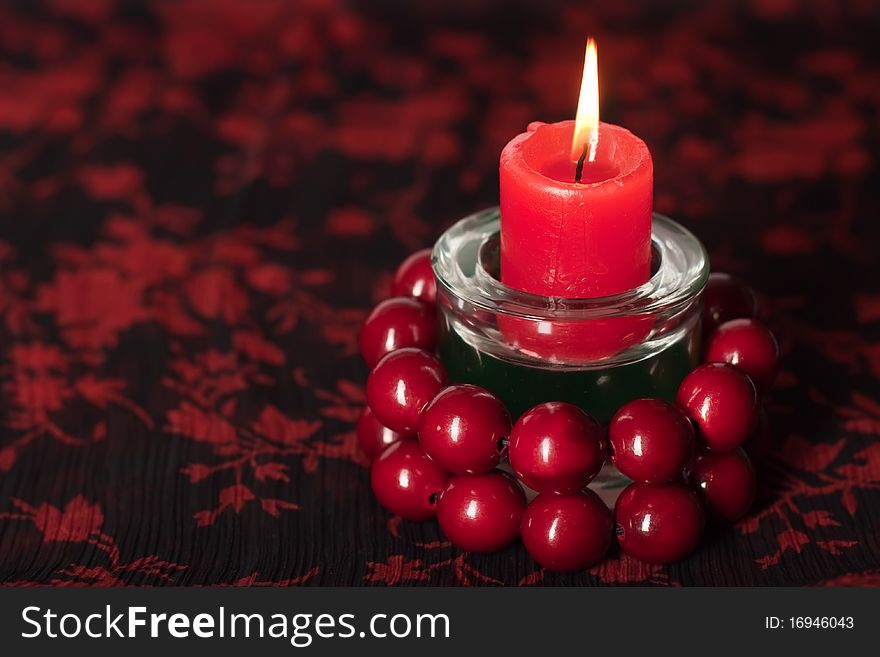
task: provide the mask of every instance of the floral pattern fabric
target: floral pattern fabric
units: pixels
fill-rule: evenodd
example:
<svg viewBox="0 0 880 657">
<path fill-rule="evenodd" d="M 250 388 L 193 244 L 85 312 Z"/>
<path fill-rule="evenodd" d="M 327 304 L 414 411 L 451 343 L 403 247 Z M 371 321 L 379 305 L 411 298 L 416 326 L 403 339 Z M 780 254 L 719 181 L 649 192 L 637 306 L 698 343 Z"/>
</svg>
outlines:
<svg viewBox="0 0 880 657">
<path fill-rule="evenodd" d="M 762 0 L 673 5 L 610 0 L 587 3 L 357 3 L 340 0 L 128 2 L 50 0 L 0 4 L 0 583 L 7 585 L 536 585 L 559 584 L 742 585 L 880 585 L 880 197 L 880 63 L 875 45 L 878 4 Z M 543 571 L 518 544 L 492 556 L 463 553 L 447 543 L 434 522 L 414 524 L 387 515 L 370 494 L 368 468 L 353 438 L 367 372 L 357 353 L 357 332 L 370 305 L 386 295 L 392 269 L 411 250 L 429 245 L 454 219 L 497 202 L 497 158 L 503 144 L 531 121 L 572 117 L 586 34 L 599 37 L 603 116 L 643 136 L 655 156 L 655 209 L 681 221 L 705 240 L 715 268 L 739 274 L 760 289 L 766 317 L 782 340 L 780 380 L 768 403 L 775 447 L 761 471 L 761 493 L 753 512 L 734 527 L 711 529 L 696 555 L 672 566 L 647 566 L 617 552 L 588 572 L 560 576 Z"/>
</svg>

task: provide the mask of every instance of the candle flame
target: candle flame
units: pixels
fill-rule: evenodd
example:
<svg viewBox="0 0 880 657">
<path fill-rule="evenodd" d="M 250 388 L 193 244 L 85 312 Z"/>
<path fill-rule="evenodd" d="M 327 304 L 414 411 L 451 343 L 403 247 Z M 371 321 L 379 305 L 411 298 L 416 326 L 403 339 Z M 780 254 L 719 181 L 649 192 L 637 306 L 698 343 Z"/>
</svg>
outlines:
<svg viewBox="0 0 880 657">
<path fill-rule="evenodd" d="M 571 152 L 571 161 L 578 162 L 586 151 L 586 159 L 591 162 L 595 160 L 598 142 L 599 122 L 599 96 L 597 50 L 595 40 L 591 37 L 587 39 L 583 73 L 577 110 Z"/>
</svg>

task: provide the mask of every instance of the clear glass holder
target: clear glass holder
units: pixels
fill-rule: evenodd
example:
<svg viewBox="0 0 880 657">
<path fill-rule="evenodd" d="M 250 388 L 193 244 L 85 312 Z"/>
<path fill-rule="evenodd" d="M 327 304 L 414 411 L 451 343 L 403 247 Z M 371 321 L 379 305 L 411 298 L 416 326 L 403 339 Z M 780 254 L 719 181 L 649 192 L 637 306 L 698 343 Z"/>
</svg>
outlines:
<svg viewBox="0 0 880 657">
<path fill-rule="evenodd" d="M 502 284 L 499 270 L 500 216 L 497 206 L 463 218 L 442 235 L 433 249 L 432 262 L 438 285 L 437 297 L 440 326 L 439 353 L 452 382 L 480 384 L 503 400 L 514 418 L 540 402 L 561 401 L 577 404 L 602 422 L 607 422 L 621 405 L 636 398 L 655 397 L 672 401 L 682 379 L 698 363 L 701 334 L 701 294 L 709 275 L 708 257 L 702 244 L 692 233 L 664 215 L 653 214 L 653 266 L 651 279 L 641 286 L 612 296 L 586 299 L 569 299 L 529 294 Z M 621 476 L 614 470 L 604 473 L 609 483 Z"/>
</svg>

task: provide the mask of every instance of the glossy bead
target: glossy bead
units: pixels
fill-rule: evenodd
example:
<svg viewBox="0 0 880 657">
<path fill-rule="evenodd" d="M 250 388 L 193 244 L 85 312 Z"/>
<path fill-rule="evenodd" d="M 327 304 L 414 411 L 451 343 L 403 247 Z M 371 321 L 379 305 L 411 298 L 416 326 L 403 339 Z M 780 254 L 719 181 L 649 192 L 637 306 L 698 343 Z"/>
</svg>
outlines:
<svg viewBox="0 0 880 657">
<path fill-rule="evenodd" d="M 710 362 L 725 362 L 735 366 L 751 378 L 759 390 L 768 390 L 776 376 L 779 352 L 777 341 L 772 333 L 760 322 L 750 319 L 738 319 L 726 322 L 717 328 L 708 343 L 705 361 Z"/>
<path fill-rule="evenodd" d="M 443 387 L 446 377 L 445 371 L 439 360 L 430 353 L 412 348 L 405 348 L 390 353 L 382 358 L 367 379 L 366 394 L 368 404 L 379 421 L 393 430 L 403 433 L 414 433 L 422 410 Z"/>
<path fill-rule="evenodd" d="M 392 293 L 396 296 L 409 296 L 418 298 L 430 304 L 435 302 L 437 289 L 436 282 L 431 263 L 431 249 L 422 249 L 412 254 L 403 261 L 396 271 L 392 283 Z"/>
<path fill-rule="evenodd" d="M 437 517 L 441 529 L 452 544 L 462 549 L 474 552 L 493 552 L 501 549 L 515 540 L 519 531 L 521 517 L 526 505 L 526 498 L 521 488 L 514 478 L 499 470 L 479 475 L 454 475 L 437 502 Z"/>
<path fill-rule="evenodd" d="M 757 313 L 757 300 L 753 289 L 739 279 L 725 273 L 711 273 L 702 295 L 703 301 L 703 333 L 707 335 L 724 322 L 734 319 L 755 317 Z"/>
<path fill-rule="evenodd" d="M 378 501 L 389 511 L 407 520 L 422 521 L 433 517 L 436 512 L 436 503 L 448 480 L 450 475 L 426 455 L 414 438 L 406 438 L 388 446 L 371 465 L 371 487 Z"/>
<path fill-rule="evenodd" d="M 358 445 L 367 458 L 372 461 L 388 446 L 406 437 L 406 434 L 393 431 L 379 422 L 369 407 L 365 407 L 358 420 L 356 430 Z"/>
<path fill-rule="evenodd" d="M 548 495 L 544 494 L 537 496 L 528 506 L 523 514 L 520 531 L 523 543 L 527 551 L 538 564 L 552 571 L 563 572 L 583 570 L 601 561 L 609 549 L 612 539 L 613 522 L 611 512 L 594 492 L 587 490 L 568 496 Z"/>
<path fill-rule="evenodd" d="M 755 387 L 750 379 L 733 366 L 726 363 L 709 363 L 698 367 L 686 376 L 678 389 L 677 404 L 696 424 L 702 438 L 712 451 L 730 451 L 744 442 L 754 428 L 757 416 L 757 396 Z"/>
<path fill-rule="evenodd" d="M 765 409 L 761 408 L 758 414 L 758 419 L 755 427 L 750 436 L 742 446 L 753 465 L 757 468 L 764 462 L 772 449 L 773 445 L 773 435 L 770 427 L 768 415 Z"/>
<path fill-rule="evenodd" d="M 540 493 L 571 494 L 584 488 L 598 473 L 605 461 L 605 450 L 602 427 L 593 417 L 578 407 L 571 404 L 559 402 L 550 402 L 535 406 L 520 417 L 514 425 L 510 435 L 509 452 L 510 464 L 522 482 L 530 488 Z"/>
<path fill-rule="evenodd" d="M 497 465 L 506 446 L 502 440 L 510 436 L 511 420 L 502 402 L 487 390 L 473 385 L 455 385 L 442 390 L 423 410 L 419 420 L 418 431 L 419 441 L 428 455 L 446 469 L 457 474 L 468 473 L 475 474 L 487 472 Z"/>
<path fill-rule="evenodd" d="M 706 522 L 703 507 L 698 494 L 682 483 L 652 484 L 633 483 L 622 492 L 617 501 L 614 513 L 616 534 L 620 546 L 628 554 L 647 563 L 664 564 L 683 559 L 695 549 L 700 540 Z"/>
<path fill-rule="evenodd" d="M 733 451 L 725 453 L 704 452 L 697 456 L 689 466 L 687 474 L 688 483 L 700 493 L 710 514 L 724 521 L 732 523 L 745 516 L 755 500 L 757 484 L 755 472 L 751 462 L 743 450 L 739 448 Z"/>
<path fill-rule="evenodd" d="M 679 479 L 684 468 L 690 460 L 693 454 L 695 440 L 693 427 L 689 419 L 675 406 L 659 399 L 640 399 L 629 402 L 621 407 L 612 419 L 608 429 L 612 460 L 621 473 L 633 480 L 646 483 L 662 483 Z"/>
<path fill-rule="evenodd" d="M 395 297 L 381 302 L 374 308 L 365 321 L 360 334 L 360 349 L 363 357 L 369 367 L 373 368 L 386 353 L 406 347 L 412 347 L 431 351 L 436 347 L 437 335 L 435 309 L 409 297 Z"/>
</svg>

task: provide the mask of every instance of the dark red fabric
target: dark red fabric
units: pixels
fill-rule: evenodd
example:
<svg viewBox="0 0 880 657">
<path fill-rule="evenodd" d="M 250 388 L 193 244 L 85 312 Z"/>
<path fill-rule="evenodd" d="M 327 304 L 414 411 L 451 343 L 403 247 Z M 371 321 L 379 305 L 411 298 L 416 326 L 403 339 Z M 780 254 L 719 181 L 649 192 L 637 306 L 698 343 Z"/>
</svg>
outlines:
<svg viewBox="0 0 880 657">
<path fill-rule="evenodd" d="M 325 0 L 242 2 L 203 0 L 148 4 L 52 0 L 0 5 L 0 582 L 13 585 L 237 585 L 510 584 L 812 585 L 880 584 L 880 201 L 880 57 L 876 46 L 877 4 L 759 0 L 747 3 L 513 2 L 350 3 Z M 588 573 L 560 577 L 538 569 L 519 545 L 489 557 L 462 553 L 445 543 L 435 524 L 399 522 L 376 505 L 353 435 L 367 372 L 356 351 L 357 329 L 369 306 L 385 294 L 393 267 L 411 250 L 428 245 L 456 218 L 497 202 L 497 159 L 503 144 L 532 120 L 572 117 L 587 33 L 599 38 L 603 116 L 642 135 L 655 155 L 656 209 L 680 220 L 706 240 L 715 268 L 738 273 L 758 287 L 783 347 L 782 371 L 769 405 L 776 447 L 761 475 L 762 492 L 753 514 L 733 528 L 714 529 L 694 556 L 670 567 L 649 567 L 617 554 Z"/>
</svg>

